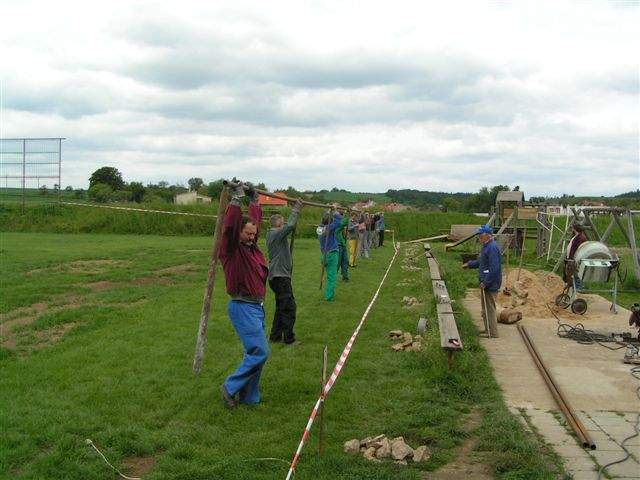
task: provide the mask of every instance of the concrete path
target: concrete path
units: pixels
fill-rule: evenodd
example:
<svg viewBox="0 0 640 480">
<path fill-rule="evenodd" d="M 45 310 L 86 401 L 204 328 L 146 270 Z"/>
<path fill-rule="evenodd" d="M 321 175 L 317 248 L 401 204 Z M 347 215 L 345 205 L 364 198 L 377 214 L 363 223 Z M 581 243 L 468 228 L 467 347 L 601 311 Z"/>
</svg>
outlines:
<svg viewBox="0 0 640 480">
<path fill-rule="evenodd" d="M 596 451 L 587 451 L 579 446 L 574 436 L 565 425 L 564 419 L 514 325 L 499 325 L 500 338 L 480 340 L 490 356 L 498 383 L 512 412 L 540 433 L 564 460 L 567 470 L 577 480 L 597 479 L 599 467 L 626 456 L 621 444 L 625 438 L 635 433 L 634 426 L 640 412 L 640 402 L 635 391 L 639 384 L 630 374 L 630 366 L 623 363 L 624 349 L 612 351 L 598 345 L 583 345 L 571 340 L 559 338 L 556 333 L 557 322 L 550 312 L 546 318 L 523 318 L 522 323 L 526 327 L 540 354 L 597 444 Z M 623 309 L 616 315 L 609 313 L 610 303 L 596 295 L 585 295 L 589 305 L 589 317 L 582 317 L 562 311 L 562 321 L 569 324 L 584 323 L 585 328 L 598 331 L 619 332 L 628 331 L 629 311 Z M 607 468 L 606 472 L 613 478 L 629 478 L 640 479 L 640 436 L 624 443 L 632 456 L 624 462 Z M 480 299 L 478 290 L 470 290 L 464 302 L 479 329 L 483 328 L 480 312 Z"/>
</svg>

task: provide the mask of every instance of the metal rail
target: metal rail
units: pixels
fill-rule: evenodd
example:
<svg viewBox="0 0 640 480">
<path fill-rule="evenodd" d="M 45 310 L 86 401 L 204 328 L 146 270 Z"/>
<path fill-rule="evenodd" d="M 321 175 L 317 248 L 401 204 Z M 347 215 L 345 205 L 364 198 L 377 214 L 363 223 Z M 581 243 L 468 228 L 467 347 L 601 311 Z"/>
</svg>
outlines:
<svg viewBox="0 0 640 480">
<path fill-rule="evenodd" d="M 550 372 L 547 368 L 524 326 L 518 324 L 517 328 L 526 346 L 551 393 L 564 415 L 568 423 L 576 434 L 584 448 L 596 449 L 596 445 L 586 429 L 580 420 L 575 414 L 571 406 Z"/>
</svg>

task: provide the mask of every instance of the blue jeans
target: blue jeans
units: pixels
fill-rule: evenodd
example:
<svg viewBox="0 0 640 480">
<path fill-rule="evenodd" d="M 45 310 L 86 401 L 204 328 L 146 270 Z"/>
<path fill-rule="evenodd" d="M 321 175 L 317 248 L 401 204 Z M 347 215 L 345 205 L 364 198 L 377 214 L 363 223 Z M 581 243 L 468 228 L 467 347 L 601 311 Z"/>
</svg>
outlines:
<svg viewBox="0 0 640 480">
<path fill-rule="evenodd" d="M 233 396 L 238 392 L 240 403 L 255 404 L 260 402 L 259 383 L 262 369 L 268 357 L 269 349 L 265 336 L 264 321 L 265 314 L 262 305 L 258 304 L 231 300 L 228 305 L 228 315 L 244 347 L 245 353 L 242 361 L 237 370 L 226 379 L 224 385 L 228 393 Z"/>
</svg>

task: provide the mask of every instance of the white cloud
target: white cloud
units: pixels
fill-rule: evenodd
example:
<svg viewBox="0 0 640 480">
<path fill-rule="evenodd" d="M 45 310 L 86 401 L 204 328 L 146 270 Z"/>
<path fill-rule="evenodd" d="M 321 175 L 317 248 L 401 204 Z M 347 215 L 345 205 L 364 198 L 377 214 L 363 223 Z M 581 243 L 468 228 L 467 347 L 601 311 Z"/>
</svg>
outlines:
<svg viewBox="0 0 640 480">
<path fill-rule="evenodd" d="M 0 42 L 3 57 L 0 67 L 3 94 L 0 121 L 3 136 L 65 136 L 63 183 L 84 186 L 92 170 L 105 164 L 119 167 L 127 180 L 184 182 L 196 174 L 210 181 L 221 176 L 247 177 L 270 185 L 379 191 L 397 187 L 464 192 L 495 184 L 520 185 L 528 195 L 555 193 L 612 194 L 640 187 L 639 135 L 638 25 L 640 12 L 637 2 L 448 2 L 235 2 L 231 5 L 188 1 L 170 7 L 160 2 L 121 2 L 102 4 L 91 2 L 5 2 Z"/>
</svg>

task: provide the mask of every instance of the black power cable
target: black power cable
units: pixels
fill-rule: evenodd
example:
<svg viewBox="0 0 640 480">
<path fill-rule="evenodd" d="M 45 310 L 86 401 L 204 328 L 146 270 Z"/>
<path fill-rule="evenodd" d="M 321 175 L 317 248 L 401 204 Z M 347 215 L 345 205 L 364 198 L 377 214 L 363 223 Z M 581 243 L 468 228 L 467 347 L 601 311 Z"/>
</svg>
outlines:
<svg viewBox="0 0 640 480">
<path fill-rule="evenodd" d="M 560 338 L 567 338 L 576 341 L 581 344 L 587 345 L 596 343 L 610 350 L 619 350 L 627 347 L 627 343 L 616 340 L 613 336 L 598 333 L 591 330 L 585 329 L 584 325 L 579 323 L 573 326 L 569 324 L 562 323 L 558 316 L 548 303 L 546 305 L 556 319 L 558 324 L 557 333 Z M 639 436 L 640 436 L 640 412 L 637 416 L 634 428 L 635 433 L 625 438 L 620 444 L 625 453 L 625 457 L 619 460 L 614 461 L 600 467 L 598 474 L 598 480 L 600 480 L 605 469 L 614 465 L 622 463 L 628 460 L 631 456 L 631 454 L 624 444 L 628 441 Z M 631 375 L 636 379 L 640 381 L 640 366 L 630 368 Z M 640 400 L 640 385 L 636 389 L 636 394 Z M 606 343 L 616 343 L 617 347 L 611 347 Z"/>
</svg>

